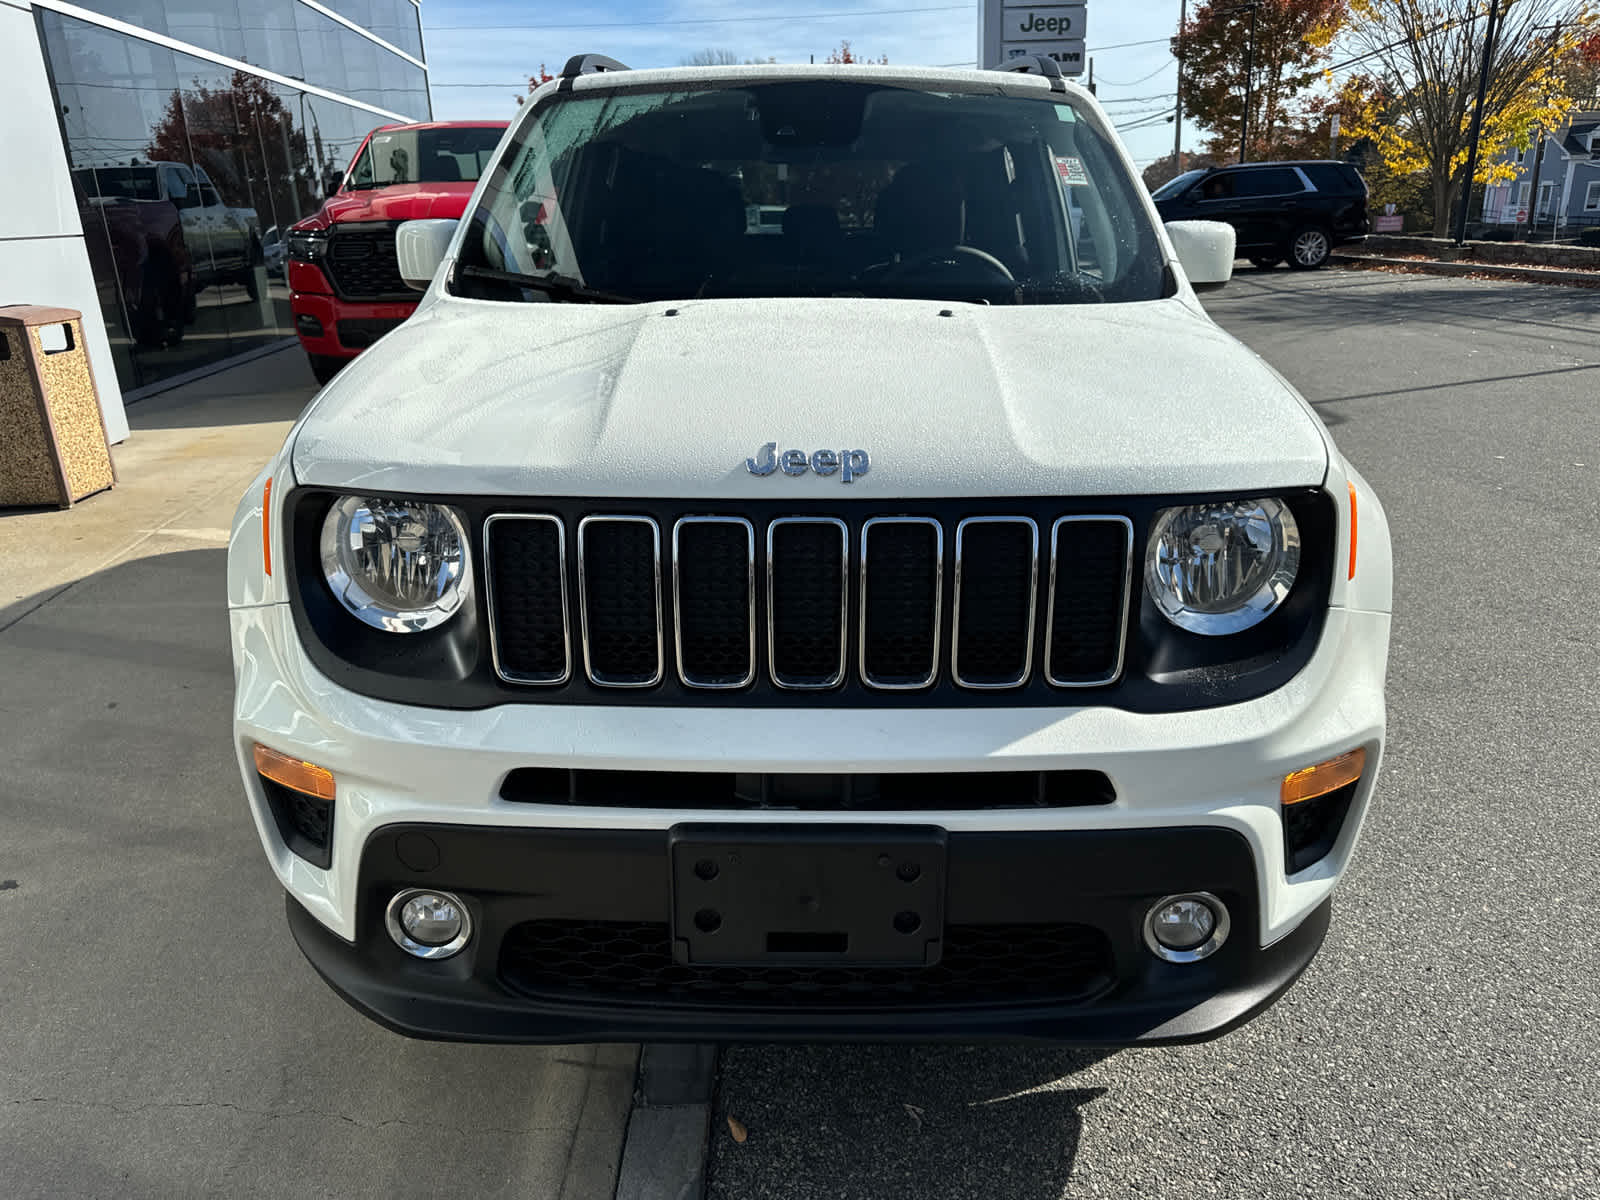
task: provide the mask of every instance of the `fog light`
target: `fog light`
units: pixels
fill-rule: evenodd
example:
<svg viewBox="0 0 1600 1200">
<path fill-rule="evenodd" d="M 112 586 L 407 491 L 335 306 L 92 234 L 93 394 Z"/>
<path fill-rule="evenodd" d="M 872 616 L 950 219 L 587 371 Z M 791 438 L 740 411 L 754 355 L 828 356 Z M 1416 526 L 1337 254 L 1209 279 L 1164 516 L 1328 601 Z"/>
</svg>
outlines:
<svg viewBox="0 0 1600 1200">
<path fill-rule="evenodd" d="M 386 927 L 393 941 L 408 953 L 418 958 L 436 960 L 450 957 L 462 949 L 470 939 L 472 930 L 469 910 L 459 898 L 447 892 L 411 889 L 398 893 L 389 903 L 386 914 Z"/>
<path fill-rule="evenodd" d="M 1192 893 L 1165 897 L 1150 908 L 1144 921 L 1144 937 L 1148 948 L 1159 957 L 1169 962 L 1186 963 L 1199 961 L 1216 952 L 1226 940 L 1230 926 L 1227 909 L 1217 897 L 1208 893 Z"/>
</svg>

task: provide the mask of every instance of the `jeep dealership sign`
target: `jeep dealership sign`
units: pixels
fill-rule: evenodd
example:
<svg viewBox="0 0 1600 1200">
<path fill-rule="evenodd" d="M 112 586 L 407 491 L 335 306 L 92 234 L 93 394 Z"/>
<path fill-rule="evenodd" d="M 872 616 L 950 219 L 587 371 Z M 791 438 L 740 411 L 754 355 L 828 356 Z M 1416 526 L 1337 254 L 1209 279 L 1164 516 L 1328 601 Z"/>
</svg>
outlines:
<svg viewBox="0 0 1600 1200">
<path fill-rule="evenodd" d="M 1035 0 L 980 0 L 980 66 L 996 67 L 1026 56 L 1044 54 L 1058 62 L 1064 74 L 1077 75 L 1085 71 L 1085 33 L 1086 3 L 1040 3 Z"/>
</svg>

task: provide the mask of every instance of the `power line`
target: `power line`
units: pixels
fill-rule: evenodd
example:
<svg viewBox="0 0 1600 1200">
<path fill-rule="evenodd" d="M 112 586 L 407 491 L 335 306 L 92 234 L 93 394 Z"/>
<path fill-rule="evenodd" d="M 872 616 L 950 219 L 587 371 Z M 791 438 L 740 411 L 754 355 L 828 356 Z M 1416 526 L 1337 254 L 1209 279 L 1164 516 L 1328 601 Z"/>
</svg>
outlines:
<svg viewBox="0 0 1600 1200">
<path fill-rule="evenodd" d="M 1159 74 L 1178 65 L 1175 59 L 1161 65 L 1141 79 L 1125 83 L 1121 83 L 1102 77 L 1099 82 L 1111 86 L 1138 86 L 1149 81 Z"/>
</svg>

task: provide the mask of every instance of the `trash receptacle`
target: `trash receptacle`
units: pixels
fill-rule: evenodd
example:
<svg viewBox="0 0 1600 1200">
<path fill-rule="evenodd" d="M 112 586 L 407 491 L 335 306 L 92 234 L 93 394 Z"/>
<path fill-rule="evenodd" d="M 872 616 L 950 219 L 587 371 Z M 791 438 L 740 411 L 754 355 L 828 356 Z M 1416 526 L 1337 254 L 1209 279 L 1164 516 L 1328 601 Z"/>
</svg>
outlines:
<svg viewBox="0 0 1600 1200">
<path fill-rule="evenodd" d="M 89 495 L 111 488 L 116 479 L 98 394 L 83 338 L 81 313 L 70 309 L 16 305 L 0 308 L 0 507 L 57 505 L 64 508 Z"/>
</svg>

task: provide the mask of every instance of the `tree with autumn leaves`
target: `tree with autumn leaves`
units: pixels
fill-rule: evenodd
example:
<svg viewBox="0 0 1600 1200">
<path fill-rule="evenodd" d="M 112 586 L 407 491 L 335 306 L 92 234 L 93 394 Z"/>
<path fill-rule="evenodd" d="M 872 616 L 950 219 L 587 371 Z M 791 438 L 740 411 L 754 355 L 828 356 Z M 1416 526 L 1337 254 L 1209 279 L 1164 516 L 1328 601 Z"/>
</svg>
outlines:
<svg viewBox="0 0 1600 1200">
<path fill-rule="evenodd" d="M 1344 146 L 1359 154 L 1376 202 L 1420 202 L 1438 235 L 1449 229 L 1451 208 L 1463 189 L 1479 71 L 1487 32 L 1488 0 L 1205 0 L 1172 47 L 1182 60 L 1186 107 L 1197 123 L 1213 133 L 1207 151 L 1223 161 L 1237 154 L 1247 91 L 1250 97 L 1248 160 L 1323 157 L 1329 152 L 1332 118 L 1340 116 Z M 1600 88 L 1600 18 L 1588 0 L 1500 0 L 1475 183 L 1494 183 L 1514 174 L 1504 151 L 1527 147 L 1539 129 L 1559 128 L 1573 102 Z M 1245 60 L 1254 16 L 1253 66 L 1246 87 Z"/>
<path fill-rule="evenodd" d="M 1191 119 L 1213 134 L 1206 153 L 1224 162 L 1238 155 L 1248 93 L 1248 143 L 1244 148 L 1248 161 L 1289 157 L 1301 148 L 1309 123 L 1320 116 L 1316 108 L 1331 46 L 1349 16 L 1349 0 L 1207 0 L 1197 7 L 1172 46 L 1181 63 L 1185 107 Z M 1246 56 L 1252 61 L 1246 87 Z"/>
<path fill-rule="evenodd" d="M 1352 0 L 1352 20 L 1346 43 L 1359 55 L 1360 71 L 1343 81 L 1338 97 L 1349 135 L 1369 145 L 1376 201 L 1424 181 L 1435 236 L 1446 236 L 1465 184 L 1478 81 L 1489 31 L 1488 13 L 1477 0 L 1433 0 L 1425 7 L 1416 0 Z M 1516 177 L 1505 151 L 1526 149 L 1540 131 L 1560 128 L 1573 104 L 1571 63 L 1596 31 L 1594 12 L 1573 0 L 1501 0 L 1494 33 L 1474 184 L 1492 184 Z"/>
</svg>

